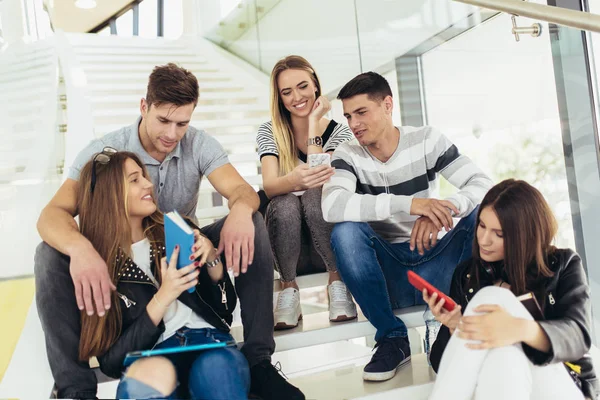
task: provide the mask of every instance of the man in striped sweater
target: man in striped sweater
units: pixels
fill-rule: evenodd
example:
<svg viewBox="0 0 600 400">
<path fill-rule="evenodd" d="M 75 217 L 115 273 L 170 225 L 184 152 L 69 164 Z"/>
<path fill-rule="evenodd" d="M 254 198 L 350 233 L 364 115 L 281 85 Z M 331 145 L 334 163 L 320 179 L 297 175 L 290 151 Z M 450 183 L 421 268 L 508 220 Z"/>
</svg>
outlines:
<svg viewBox="0 0 600 400">
<path fill-rule="evenodd" d="M 344 113 L 356 138 L 340 145 L 332 155 L 332 165 L 337 171 L 323 189 L 322 206 L 324 219 L 335 224 L 331 239 L 339 272 L 365 315 L 377 330 L 375 337 L 377 350 L 364 369 L 363 379 L 380 381 L 392 378 L 397 369 L 410 361 L 410 350 L 406 326 L 391 310 L 424 303 L 421 294 L 408 283 L 406 271 L 413 270 L 442 291 L 448 293 L 452 275 L 457 264 L 470 257 L 478 205 L 492 184 L 491 180 L 445 136 L 431 127 L 395 127 L 392 121 L 393 98 L 389 83 L 379 74 L 368 72 L 357 76 L 343 87 L 337 97 L 342 100 Z M 435 198 L 440 174 L 459 190 L 444 200 Z M 438 233 L 445 230 L 446 234 L 438 241 Z M 455 226 L 452 217 L 462 218 Z"/>
</svg>

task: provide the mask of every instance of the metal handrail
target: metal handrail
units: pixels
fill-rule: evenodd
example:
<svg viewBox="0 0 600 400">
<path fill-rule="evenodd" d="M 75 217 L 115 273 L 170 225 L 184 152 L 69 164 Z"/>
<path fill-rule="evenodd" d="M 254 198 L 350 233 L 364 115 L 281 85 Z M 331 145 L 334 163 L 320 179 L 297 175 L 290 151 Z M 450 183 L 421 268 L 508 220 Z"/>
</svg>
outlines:
<svg viewBox="0 0 600 400">
<path fill-rule="evenodd" d="M 454 1 L 485 8 L 534 19 L 587 31 L 596 32 L 600 33 L 600 15 L 557 7 L 533 3 L 521 0 L 454 0 Z"/>
</svg>

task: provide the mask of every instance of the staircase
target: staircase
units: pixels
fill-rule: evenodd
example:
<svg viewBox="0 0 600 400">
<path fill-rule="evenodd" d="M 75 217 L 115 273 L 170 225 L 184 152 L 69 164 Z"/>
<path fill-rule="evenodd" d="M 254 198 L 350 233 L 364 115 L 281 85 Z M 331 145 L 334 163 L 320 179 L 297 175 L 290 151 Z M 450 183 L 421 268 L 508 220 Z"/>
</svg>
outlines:
<svg viewBox="0 0 600 400">
<path fill-rule="evenodd" d="M 204 130 L 215 137 L 225 148 L 232 164 L 248 182 L 257 189 L 262 183 L 259 173 L 259 161 L 256 151 L 255 137 L 259 125 L 269 119 L 267 78 L 260 81 L 241 65 L 236 65 L 211 43 L 198 39 L 193 47 L 180 42 L 165 39 L 121 38 L 82 34 L 66 34 L 67 39 L 74 50 L 75 56 L 85 75 L 93 123 L 93 136 L 98 137 L 132 123 L 139 115 L 140 99 L 145 96 L 148 77 L 155 66 L 173 62 L 193 72 L 199 81 L 200 97 L 198 105 L 192 117 L 191 125 Z M 228 214 L 226 202 L 205 178 L 202 183 L 197 216 L 202 226 Z"/>
</svg>

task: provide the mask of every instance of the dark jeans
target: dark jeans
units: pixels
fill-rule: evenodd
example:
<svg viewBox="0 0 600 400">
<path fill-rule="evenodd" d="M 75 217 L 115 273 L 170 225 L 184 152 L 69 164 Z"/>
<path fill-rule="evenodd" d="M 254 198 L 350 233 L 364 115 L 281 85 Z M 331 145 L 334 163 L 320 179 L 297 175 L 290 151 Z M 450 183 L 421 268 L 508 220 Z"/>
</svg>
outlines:
<svg viewBox="0 0 600 400">
<path fill-rule="evenodd" d="M 69 270 L 69 258 L 43 242 L 36 249 L 35 259 L 36 301 L 39 315 L 44 331 L 49 362 L 58 392 L 58 398 L 94 398 L 97 390 L 97 380 L 87 361 L 79 362 L 78 351 L 80 332 L 80 312 L 77 307 L 73 285 Z M 253 219 L 255 230 L 255 252 L 253 264 L 249 267 L 247 272 L 235 279 L 236 290 L 240 301 L 244 338 L 244 344 L 241 349 L 251 367 L 263 360 L 270 360 L 275 348 L 273 337 L 273 257 L 264 220 L 261 214 L 255 212 Z M 200 229 L 218 248 L 221 231 L 225 218 Z"/>
<path fill-rule="evenodd" d="M 303 195 L 297 196 L 291 193 L 274 197 L 269 203 L 266 213 L 266 222 L 273 251 L 276 266 L 281 276 L 281 280 L 287 282 L 293 281 L 297 275 L 302 273 L 305 264 L 311 264 L 312 272 L 316 272 L 324 266 L 327 271 L 336 271 L 335 257 L 331 248 L 330 241 L 333 224 L 327 222 L 323 219 L 321 205 L 321 188 L 308 189 Z M 310 254 L 317 252 L 319 259 L 315 260 Z"/>
<path fill-rule="evenodd" d="M 117 399 L 153 399 L 164 398 L 173 399 L 177 398 L 208 399 L 213 400 L 222 399 L 227 400 L 246 399 L 250 386 L 250 373 L 247 361 L 236 347 L 223 348 L 164 356 L 172 362 L 176 369 L 178 381 L 178 387 L 172 394 L 166 397 L 157 390 L 136 379 L 124 376 L 121 380 L 117 389 Z M 176 332 L 177 333 L 158 345 L 154 349 L 185 346 L 210 343 L 234 341 L 230 334 L 214 329 L 192 329 L 183 327 Z"/>
<path fill-rule="evenodd" d="M 393 314 L 393 309 L 425 304 L 421 294 L 408 282 L 407 271 L 412 270 L 443 292 L 448 294 L 454 270 L 459 263 L 471 257 L 473 238 L 478 207 L 471 214 L 465 217 L 432 248 L 421 256 L 416 249 L 411 251 L 408 242 L 393 244 L 381 238 L 368 223 L 358 222 L 344 222 L 335 225 L 332 235 L 332 247 L 336 256 L 339 273 L 366 317 L 377 330 L 375 338 L 376 342 L 384 336 L 407 336 L 407 326 Z"/>
</svg>

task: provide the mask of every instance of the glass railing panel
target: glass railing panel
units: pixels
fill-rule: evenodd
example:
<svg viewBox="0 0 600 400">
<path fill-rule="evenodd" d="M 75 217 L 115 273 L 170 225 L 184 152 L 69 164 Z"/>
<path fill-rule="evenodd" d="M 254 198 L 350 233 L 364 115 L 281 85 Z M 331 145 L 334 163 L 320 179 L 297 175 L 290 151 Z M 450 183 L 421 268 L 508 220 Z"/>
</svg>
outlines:
<svg viewBox="0 0 600 400">
<path fill-rule="evenodd" d="M 502 14 L 439 46 L 422 57 L 423 76 L 428 124 L 440 128 L 458 147 L 461 152 L 467 155 L 489 174 L 496 183 L 507 178 L 524 179 L 537 187 L 548 200 L 559 222 L 558 246 L 571 247 L 575 245 L 562 140 L 561 128 L 548 25 L 542 23 L 542 35 L 536 38 L 524 36 L 517 42 L 511 32 L 511 16 Z M 519 24 L 525 26 L 536 22 L 519 17 Z"/>
<path fill-rule="evenodd" d="M 319 75 L 324 94 L 343 85 L 350 78 L 361 72 L 354 8 L 351 2 L 340 0 L 331 1 L 313 0 L 298 1 L 292 0 L 282 0 L 265 15 L 259 22 L 261 69 L 268 74 L 279 58 L 292 54 L 300 55 L 306 58 L 313 66 Z M 263 0 L 257 0 L 259 6 Z"/>
<path fill-rule="evenodd" d="M 260 68 L 260 52 L 257 23 L 257 13 L 255 0 L 243 0 L 223 19 L 212 29 L 204 34 L 206 38 L 258 68 Z"/>
<path fill-rule="evenodd" d="M 395 58 L 406 53 L 435 35 L 453 25 L 458 29 L 468 22 L 466 18 L 472 15 L 476 24 L 481 18 L 479 8 L 451 1 L 427 0 L 397 2 L 382 0 L 356 0 L 356 13 L 360 42 L 362 69 L 365 71 L 378 69 Z"/>
</svg>

